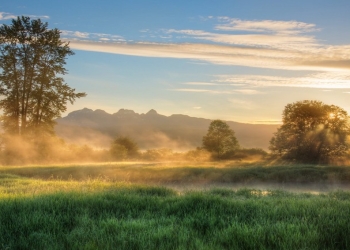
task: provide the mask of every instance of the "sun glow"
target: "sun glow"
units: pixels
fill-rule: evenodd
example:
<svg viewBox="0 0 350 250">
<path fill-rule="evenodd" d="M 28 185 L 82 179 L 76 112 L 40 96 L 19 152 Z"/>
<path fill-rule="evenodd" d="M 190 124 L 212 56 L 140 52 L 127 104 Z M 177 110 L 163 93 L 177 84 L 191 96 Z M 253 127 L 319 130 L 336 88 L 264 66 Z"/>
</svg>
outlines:
<svg viewBox="0 0 350 250">
<path fill-rule="evenodd" d="M 329 113 L 329 117 L 330 119 L 334 119 L 336 115 L 333 113 Z"/>
</svg>

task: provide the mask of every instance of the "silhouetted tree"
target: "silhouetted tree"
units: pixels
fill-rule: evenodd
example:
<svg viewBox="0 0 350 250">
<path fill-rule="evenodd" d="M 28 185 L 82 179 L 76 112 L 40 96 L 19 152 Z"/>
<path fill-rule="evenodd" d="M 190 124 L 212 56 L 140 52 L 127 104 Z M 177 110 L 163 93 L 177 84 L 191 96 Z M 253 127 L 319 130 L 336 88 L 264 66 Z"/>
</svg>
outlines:
<svg viewBox="0 0 350 250">
<path fill-rule="evenodd" d="M 22 135 L 32 134 L 36 131 L 44 131 L 53 132 L 54 123 L 54 119 L 59 117 L 62 112 L 66 111 L 67 102 L 73 103 L 76 99 L 87 95 L 84 93 L 77 93 L 65 83 L 62 77 L 68 71 L 64 68 L 66 57 L 74 54 L 70 49 L 68 43 L 60 40 L 60 31 L 57 29 L 48 29 L 48 23 L 42 23 L 40 19 L 34 20 L 23 16 L 13 20 L 11 25 L 3 24 L 0 28 L 0 107 L 3 113 L 2 120 L 4 128 L 7 133 Z"/>
<path fill-rule="evenodd" d="M 334 105 L 327 105 L 319 101 L 312 101 L 306 100 L 288 104 L 283 111 L 283 124 L 274 135 L 270 142 L 270 149 L 272 152 L 280 155 L 287 159 L 308 163 L 326 163 L 335 158 L 344 155 L 348 149 L 347 137 L 349 134 L 348 116 L 346 111 L 341 108 Z"/>
<path fill-rule="evenodd" d="M 130 159 L 136 158 L 139 154 L 139 149 L 137 144 L 133 140 L 128 137 L 118 137 L 112 142 L 111 146 L 110 151 L 112 158 L 113 158 L 117 160 L 123 160 L 127 158 Z"/>
<path fill-rule="evenodd" d="M 234 132 L 228 125 L 228 124 L 223 121 L 219 120 L 213 120 L 210 125 L 207 134 L 203 138 L 202 142 L 203 142 L 202 146 L 207 150 L 212 153 L 215 158 L 222 159 L 228 158 L 233 155 L 238 148 L 239 148 L 239 144 L 235 136 Z"/>
</svg>

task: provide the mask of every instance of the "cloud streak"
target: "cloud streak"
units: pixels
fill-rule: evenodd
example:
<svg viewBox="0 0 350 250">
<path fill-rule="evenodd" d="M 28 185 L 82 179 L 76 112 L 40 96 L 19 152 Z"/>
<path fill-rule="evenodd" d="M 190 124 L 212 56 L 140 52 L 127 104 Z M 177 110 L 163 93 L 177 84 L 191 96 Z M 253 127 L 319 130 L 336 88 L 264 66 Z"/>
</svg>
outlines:
<svg viewBox="0 0 350 250">
<path fill-rule="evenodd" d="M 189 85 L 204 86 L 221 86 L 226 85 L 222 83 L 205 82 L 204 82 L 187 82 L 183 84 Z M 229 84 L 225 84 L 227 85 L 229 85 Z"/>
<path fill-rule="evenodd" d="M 0 20 L 5 20 L 14 19 L 18 17 L 14 15 L 13 14 L 4 12 L 0 12 Z"/>
<path fill-rule="evenodd" d="M 193 89 L 181 88 L 179 89 L 172 89 L 172 91 L 187 92 L 197 92 L 201 93 L 204 92 L 208 92 L 208 93 L 212 91 L 213 90 L 203 89 Z"/>
<path fill-rule="evenodd" d="M 206 40 L 217 43 L 239 45 L 255 47 L 262 47 L 281 48 L 279 49 L 288 48 L 292 48 L 298 45 L 303 45 L 303 47 L 311 47 L 317 45 L 316 41 L 313 37 L 309 36 L 304 36 L 286 33 L 272 34 L 227 34 L 207 32 L 199 30 L 177 30 L 171 29 L 164 32 L 171 34 L 173 33 L 185 35 L 192 38 L 200 40 Z"/>
<path fill-rule="evenodd" d="M 218 75 L 210 82 L 189 82 L 183 84 L 197 87 L 195 88 L 185 88 L 173 89 L 173 91 L 190 92 L 194 92 L 206 94 L 228 94 L 233 95 L 238 94 L 242 96 L 263 94 L 265 93 L 264 88 L 271 87 L 287 87 L 310 88 L 320 89 L 330 91 L 333 89 L 350 89 L 350 72 L 343 71 L 341 72 L 332 71 L 330 72 L 321 72 L 310 74 L 300 77 L 285 77 L 281 76 L 259 75 Z M 346 93 L 350 93 L 350 92 L 343 92 Z"/>
<path fill-rule="evenodd" d="M 255 89 L 250 89 L 242 88 L 244 89 L 239 88 L 221 89 L 210 89 L 206 88 L 204 89 L 199 86 L 200 87 L 195 89 L 193 88 L 183 88 L 171 89 L 172 91 L 187 92 L 207 93 L 212 94 L 235 94 L 252 95 L 261 94 L 261 92 Z M 219 84 L 215 86 L 223 86 Z"/>
<path fill-rule="evenodd" d="M 226 75 L 218 76 L 217 82 L 226 83 L 239 84 L 243 84 L 247 86 L 256 87 L 294 87 L 313 88 L 317 88 L 324 89 L 322 88 L 333 89 L 350 89 L 350 72 L 343 71 L 345 72 L 326 72 L 310 74 L 302 77 L 285 77 L 279 76 L 257 75 L 236 75 L 228 76 Z"/>
<path fill-rule="evenodd" d="M 284 70 L 298 70 L 323 72 L 344 71 L 350 71 L 350 45 L 329 45 L 319 43 L 314 37 L 306 34 L 318 30 L 315 24 L 293 21 L 255 20 L 243 20 L 224 17 L 216 18 L 220 23 L 214 26 L 215 32 L 188 29 L 182 30 L 169 29 L 159 31 L 159 40 L 164 35 L 174 34 L 181 35 L 180 42 L 151 42 L 147 41 L 135 42 L 128 42 L 125 38 L 116 35 L 70 31 L 63 31 L 63 37 L 70 41 L 70 45 L 72 49 L 125 55 L 147 57 L 185 59 L 197 63 L 209 63 L 219 65 L 227 65 Z M 282 86 L 315 86 L 311 79 L 303 79 L 296 82 L 290 79 L 280 78 L 273 78 L 266 79 Z M 216 83 L 202 83 L 194 82 L 186 84 L 197 85 L 213 85 Z M 347 86 L 347 81 L 341 82 L 338 78 L 338 83 L 333 86 Z M 329 81 L 319 84 L 320 87 L 333 84 Z M 242 79 L 235 82 L 242 85 Z M 211 20 L 216 19 L 211 16 Z"/>
<path fill-rule="evenodd" d="M 4 20 L 17 19 L 17 15 L 12 14 L 10 13 L 4 12 L 0 12 L 0 20 Z M 30 16 L 28 17 L 32 18 L 49 19 L 49 16 L 45 15 L 41 16 L 33 15 L 26 15 L 22 14 L 24 15 L 18 15 L 21 16 Z"/>
<path fill-rule="evenodd" d="M 267 32 L 283 34 L 292 34 L 305 33 L 310 32 L 317 31 L 315 24 L 311 24 L 302 22 L 294 21 L 286 21 L 264 20 L 242 20 L 234 18 L 224 17 L 219 17 L 219 19 L 223 24 L 216 25 L 215 29 L 219 30 L 230 31 L 238 31 L 261 32 Z"/>
<path fill-rule="evenodd" d="M 93 41 L 120 42 L 124 42 L 125 40 L 122 36 L 109 34 L 101 33 L 92 33 L 76 31 L 62 30 L 61 33 L 62 37 L 67 40 L 78 41 Z"/>
<path fill-rule="evenodd" d="M 108 53 L 136 56 L 149 57 L 169 58 L 186 59 L 209 62 L 214 64 L 231 65 L 236 65 L 250 67 L 279 69 L 296 70 L 318 70 L 320 71 L 340 69 L 350 69 L 350 46 L 330 46 L 323 48 L 311 49 L 307 51 L 293 50 L 284 50 L 268 48 L 248 48 L 236 46 L 232 46 L 211 44 L 196 44 L 186 43 L 182 44 L 148 43 L 125 43 L 99 42 L 71 40 L 70 45 L 72 49 Z"/>
</svg>

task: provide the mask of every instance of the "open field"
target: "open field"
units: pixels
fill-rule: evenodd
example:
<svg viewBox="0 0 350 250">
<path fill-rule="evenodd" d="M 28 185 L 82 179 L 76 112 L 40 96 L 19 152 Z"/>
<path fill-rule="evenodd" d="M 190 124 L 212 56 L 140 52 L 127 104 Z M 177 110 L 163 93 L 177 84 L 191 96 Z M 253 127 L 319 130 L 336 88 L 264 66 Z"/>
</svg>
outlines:
<svg viewBox="0 0 350 250">
<path fill-rule="evenodd" d="M 125 163 L 49 166 L 0 167 L 0 249 L 252 249 L 350 249 L 350 192 L 334 189 L 341 186 L 346 187 L 349 181 L 350 171 L 349 167 L 335 167 L 304 165 L 296 166 L 269 166 L 228 162 L 219 164 L 213 162 L 191 165 L 180 163 Z M 299 184 L 319 193 L 293 192 L 265 188 L 274 185 L 297 190 Z M 252 188 L 254 185 L 264 187 L 262 190 Z"/>
<path fill-rule="evenodd" d="M 256 162 L 223 161 L 221 162 L 203 162 L 199 163 L 187 162 L 124 162 L 92 164 L 27 166 L 20 166 L 0 167 L 0 175 L 7 174 L 38 180 L 60 180 L 64 181 L 69 180 L 82 181 L 99 179 L 108 182 L 121 182 L 128 183 L 167 186 L 178 190 L 199 189 L 215 187 L 221 187 L 238 188 L 242 187 L 263 189 L 270 188 L 275 188 L 295 191 L 299 190 L 314 191 L 330 191 L 340 189 L 350 189 L 350 166 L 304 165 L 271 165 L 270 163 Z"/>
</svg>

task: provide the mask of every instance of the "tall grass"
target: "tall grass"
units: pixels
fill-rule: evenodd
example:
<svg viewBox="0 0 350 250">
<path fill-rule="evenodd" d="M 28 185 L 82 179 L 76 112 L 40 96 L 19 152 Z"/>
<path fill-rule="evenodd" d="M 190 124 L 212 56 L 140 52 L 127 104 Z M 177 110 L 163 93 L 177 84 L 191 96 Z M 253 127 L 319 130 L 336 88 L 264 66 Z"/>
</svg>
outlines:
<svg viewBox="0 0 350 250">
<path fill-rule="evenodd" d="M 317 185 L 325 187 L 350 185 L 350 167 L 346 166 L 293 165 L 276 165 L 271 166 L 267 164 L 257 163 L 223 162 L 219 163 L 215 162 L 201 163 L 197 165 L 185 163 L 170 163 L 118 163 L 100 164 L 68 165 L 36 166 L 0 167 L 0 174 L 10 174 L 44 180 L 52 179 L 69 180 L 77 180 L 102 179 L 110 181 L 126 182 L 144 184 L 177 186 L 187 185 L 220 184 L 239 185 L 243 184 L 248 186 L 252 184 L 276 184 L 281 187 L 284 185 Z"/>
<path fill-rule="evenodd" d="M 182 193 L 164 187 L 146 186 L 108 181 L 104 179 L 88 179 L 83 181 L 50 179 L 40 180 L 3 173 L 0 177 L 0 249 L 350 249 L 350 193 L 339 191 L 315 195 L 304 193 L 291 193 L 279 190 L 271 191 L 263 191 L 251 189 L 212 189 L 205 191 L 189 191 Z"/>
</svg>

